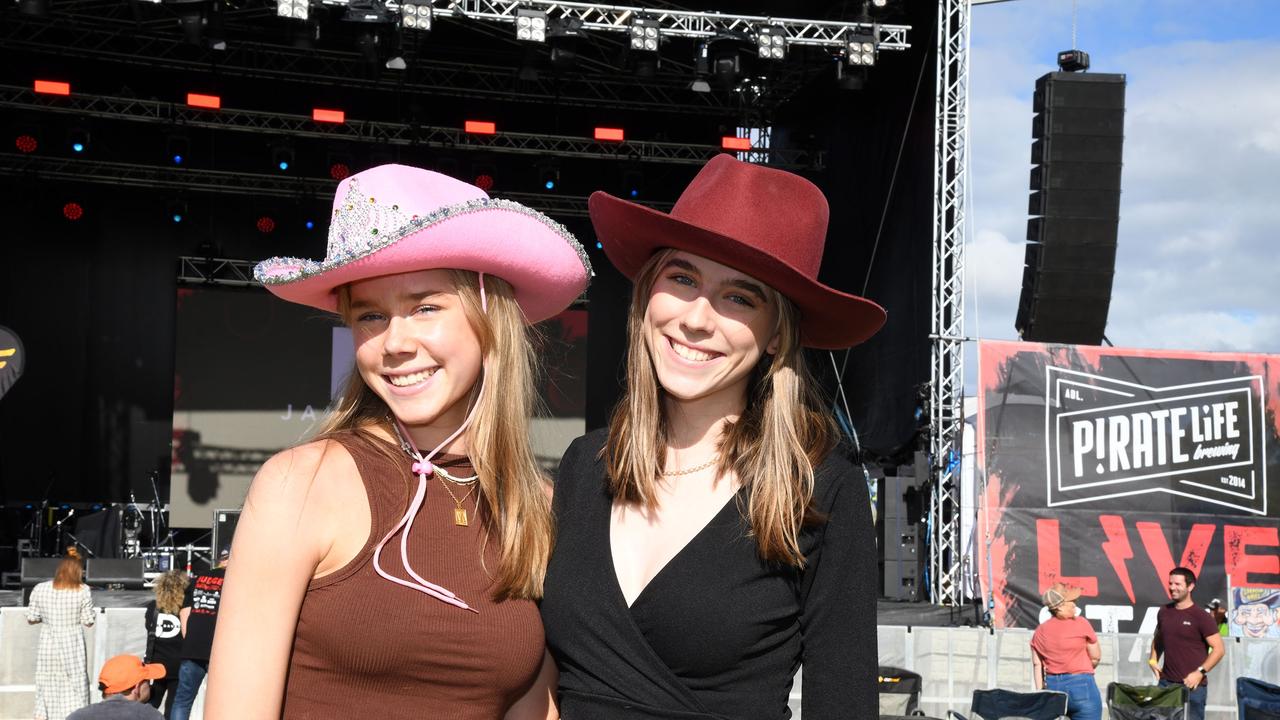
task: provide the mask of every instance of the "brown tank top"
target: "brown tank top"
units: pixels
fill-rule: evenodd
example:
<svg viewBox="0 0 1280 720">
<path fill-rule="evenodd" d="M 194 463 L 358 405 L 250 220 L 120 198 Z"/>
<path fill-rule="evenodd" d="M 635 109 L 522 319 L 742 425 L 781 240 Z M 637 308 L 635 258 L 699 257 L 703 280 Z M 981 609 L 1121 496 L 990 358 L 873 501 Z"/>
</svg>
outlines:
<svg viewBox="0 0 1280 720">
<path fill-rule="evenodd" d="M 437 477 L 429 476 L 426 498 L 409 535 L 408 556 L 415 571 L 429 581 L 453 591 L 479 613 L 469 612 L 377 576 L 371 559 L 375 545 L 403 516 L 417 482 L 410 471 L 411 459 L 393 463 L 375 444 L 383 441 L 350 432 L 336 438 L 351 454 L 366 489 L 371 515 L 371 535 L 360 552 L 348 565 L 309 584 L 300 610 L 281 715 L 287 720 L 375 717 L 381 719 L 498 720 L 531 687 L 543 659 L 544 635 L 538 611 L 532 600 L 493 601 L 490 573 L 498 564 L 497 541 L 484 542 L 483 527 L 476 515 L 475 494 L 463 501 L 470 521 L 466 527 L 455 524 L 455 504 Z M 392 576 L 409 579 L 401 563 L 398 534 L 383 548 L 379 565 Z M 455 476 L 474 474 L 464 456 L 438 456 L 435 461 Z M 467 490 L 450 487 L 460 500 Z"/>
</svg>

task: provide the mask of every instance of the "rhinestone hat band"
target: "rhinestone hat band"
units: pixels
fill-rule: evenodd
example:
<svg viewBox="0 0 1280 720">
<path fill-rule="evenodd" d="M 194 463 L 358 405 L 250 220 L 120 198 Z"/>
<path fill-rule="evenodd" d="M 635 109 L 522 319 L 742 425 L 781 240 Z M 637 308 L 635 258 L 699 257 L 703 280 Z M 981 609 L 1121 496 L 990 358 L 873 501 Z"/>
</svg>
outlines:
<svg viewBox="0 0 1280 720">
<path fill-rule="evenodd" d="M 321 261 L 290 257 L 275 257 L 260 263 L 254 267 L 254 278 L 266 285 L 286 284 L 318 275 L 362 259 L 392 244 L 450 218 L 471 213 L 494 210 L 519 213 L 539 221 L 565 240 L 576 253 L 590 276 L 594 275 L 587 252 L 567 228 L 543 214 L 513 201 L 489 198 L 478 198 L 437 209 L 425 215 L 409 215 L 396 204 L 387 205 L 378 203 L 374 197 L 367 197 L 360 189 L 358 179 L 351 179 L 346 197 L 335 209 L 329 232 L 327 256 Z"/>
</svg>

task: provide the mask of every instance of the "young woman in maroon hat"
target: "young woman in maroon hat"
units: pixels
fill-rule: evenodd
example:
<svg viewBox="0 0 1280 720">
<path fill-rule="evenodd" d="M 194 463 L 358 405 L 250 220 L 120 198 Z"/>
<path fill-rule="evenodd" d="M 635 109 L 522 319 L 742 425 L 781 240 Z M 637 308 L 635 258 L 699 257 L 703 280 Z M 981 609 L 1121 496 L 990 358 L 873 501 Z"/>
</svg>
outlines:
<svg viewBox="0 0 1280 720">
<path fill-rule="evenodd" d="M 786 718 L 794 672 L 801 664 L 804 720 L 876 717 L 876 598 L 878 582 L 869 496 L 862 475 L 834 451 L 838 434 L 805 368 L 802 347 L 844 348 L 866 340 L 885 322 L 880 306 L 816 282 L 827 226 L 828 206 L 818 188 L 800 177 L 720 155 L 702 169 L 668 215 L 600 193 L 590 197 L 590 212 L 599 239 L 613 264 L 635 282 L 628 322 L 627 386 L 608 427 L 575 440 L 562 459 L 552 505 L 558 531 L 541 607 L 549 648 L 560 669 L 559 704 L 564 719 Z"/>
</svg>

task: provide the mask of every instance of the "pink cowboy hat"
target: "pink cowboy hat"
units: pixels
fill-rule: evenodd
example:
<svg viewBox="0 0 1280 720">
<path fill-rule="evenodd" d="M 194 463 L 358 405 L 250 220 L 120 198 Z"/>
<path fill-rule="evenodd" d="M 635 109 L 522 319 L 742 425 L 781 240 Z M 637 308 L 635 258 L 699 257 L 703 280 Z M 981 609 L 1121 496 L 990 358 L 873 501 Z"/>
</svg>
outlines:
<svg viewBox="0 0 1280 720">
<path fill-rule="evenodd" d="M 334 200 L 326 257 L 321 261 L 284 257 L 267 259 L 256 266 L 253 275 L 270 291 L 283 299 L 333 312 L 337 310 L 336 289 L 345 284 L 374 277 L 428 269 L 462 269 L 498 276 L 510 284 L 527 321 L 533 324 L 559 313 L 584 291 L 592 271 L 585 250 L 567 229 L 543 214 L 512 201 L 491 198 L 481 189 L 439 173 L 395 164 L 378 166 L 351 176 L 339 183 Z"/>
</svg>

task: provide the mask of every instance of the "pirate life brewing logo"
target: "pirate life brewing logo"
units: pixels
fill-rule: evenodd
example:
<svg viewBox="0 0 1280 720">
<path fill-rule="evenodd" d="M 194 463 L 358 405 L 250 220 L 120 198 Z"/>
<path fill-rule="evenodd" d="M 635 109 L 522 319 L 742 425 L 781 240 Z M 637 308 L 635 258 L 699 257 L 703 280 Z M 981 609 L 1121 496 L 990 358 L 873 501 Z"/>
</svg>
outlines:
<svg viewBox="0 0 1280 720">
<path fill-rule="evenodd" d="M 1052 366 L 1046 368 L 1046 444 L 1047 506 L 1054 507 L 1152 493 L 1165 493 L 1196 499 L 1249 514 L 1267 515 L 1264 385 L 1260 376 L 1246 376 L 1163 387 L 1154 387 Z"/>
</svg>

